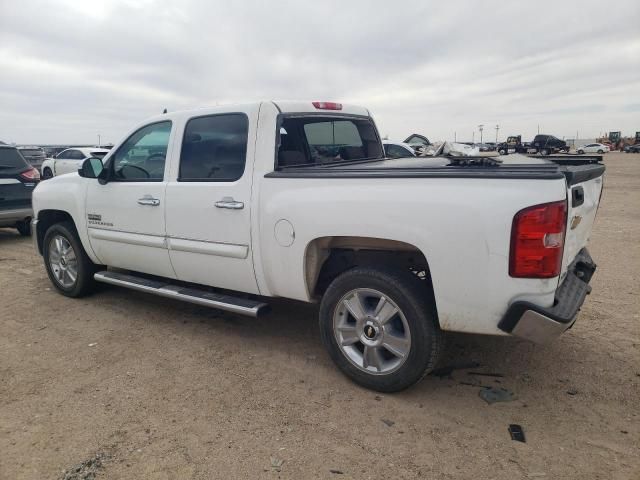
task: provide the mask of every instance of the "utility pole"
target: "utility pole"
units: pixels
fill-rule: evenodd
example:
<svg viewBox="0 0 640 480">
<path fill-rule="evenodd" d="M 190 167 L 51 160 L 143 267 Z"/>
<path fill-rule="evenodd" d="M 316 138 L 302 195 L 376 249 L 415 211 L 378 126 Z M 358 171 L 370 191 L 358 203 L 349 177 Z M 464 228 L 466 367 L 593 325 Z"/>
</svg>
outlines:
<svg viewBox="0 0 640 480">
<path fill-rule="evenodd" d="M 541 133 L 540 132 L 540 127 L 538 123 L 537 128 L 537 134 Z"/>
<path fill-rule="evenodd" d="M 478 126 L 480 133 L 480 143 L 484 142 L 483 141 L 483 131 L 484 125 L 482 124 L 478 125 Z"/>
<path fill-rule="evenodd" d="M 98 146 L 100 149 L 101 145 L 101 135 L 99 134 L 97 134 L 98 140 Z"/>
<path fill-rule="evenodd" d="M 475 131 L 473 131 L 472 134 L 472 143 L 476 144 L 475 143 Z"/>
<path fill-rule="evenodd" d="M 458 132 L 454 131 L 454 142 L 457 142 L 457 133 Z"/>
<path fill-rule="evenodd" d="M 498 142 L 498 136 L 499 130 L 500 128 L 498 124 L 497 123 L 495 127 L 496 133 L 496 145 Z"/>
</svg>

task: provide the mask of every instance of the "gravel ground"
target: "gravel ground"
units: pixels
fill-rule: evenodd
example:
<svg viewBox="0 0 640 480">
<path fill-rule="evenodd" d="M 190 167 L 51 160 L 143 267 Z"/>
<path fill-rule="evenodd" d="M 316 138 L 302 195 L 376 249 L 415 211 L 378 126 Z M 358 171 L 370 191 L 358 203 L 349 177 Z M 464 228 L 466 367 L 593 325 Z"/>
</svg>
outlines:
<svg viewBox="0 0 640 480">
<path fill-rule="evenodd" d="M 40 258 L 33 252 L 30 241 L 9 230 L 0 230 L 0 479 L 89 478 L 165 479 L 258 478 L 447 478 L 500 479 L 533 478 L 628 479 L 640 477 L 640 296 L 640 155 L 607 154 L 607 173 L 604 197 L 589 250 L 600 267 L 592 282 L 593 288 L 574 328 L 550 346 L 537 346 L 514 339 L 457 335 L 452 336 L 442 365 L 479 366 L 454 370 L 450 376 L 430 376 L 416 386 L 400 394 L 382 395 L 355 386 L 339 373 L 321 347 L 314 306 L 276 301 L 273 314 L 259 321 L 107 286 L 91 297 L 73 301 L 52 291 Z M 515 393 L 517 400 L 489 405 L 479 397 L 480 385 L 503 387 Z M 507 429 L 513 423 L 523 426 L 527 443 L 512 442 Z M 469 372 L 499 373 L 500 377 L 474 375 Z"/>
</svg>

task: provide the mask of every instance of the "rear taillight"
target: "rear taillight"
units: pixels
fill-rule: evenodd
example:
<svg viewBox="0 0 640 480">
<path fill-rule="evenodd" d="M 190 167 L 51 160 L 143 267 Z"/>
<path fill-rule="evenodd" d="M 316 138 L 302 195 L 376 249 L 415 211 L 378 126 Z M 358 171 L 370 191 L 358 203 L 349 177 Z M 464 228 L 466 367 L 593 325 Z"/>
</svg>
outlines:
<svg viewBox="0 0 640 480">
<path fill-rule="evenodd" d="M 567 206 L 566 201 L 556 202 L 529 207 L 520 211 L 514 216 L 512 228 L 509 271 L 510 277 L 531 278 L 551 278 L 560 275 L 567 220 Z"/>
<path fill-rule="evenodd" d="M 329 102 L 323 102 L 315 101 L 317 102 L 312 102 L 313 106 L 317 109 L 330 110 L 342 110 L 342 105 L 341 103 Z"/>
<path fill-rule="evenodd" d="M 30 182 L 36 182 L 40 180 L 40 175 L 38 171 L 34 168 L 30 168 L 30 169 L 20 173 L 20 177 L 22 177 L 25 181 Z"/>
</svg>

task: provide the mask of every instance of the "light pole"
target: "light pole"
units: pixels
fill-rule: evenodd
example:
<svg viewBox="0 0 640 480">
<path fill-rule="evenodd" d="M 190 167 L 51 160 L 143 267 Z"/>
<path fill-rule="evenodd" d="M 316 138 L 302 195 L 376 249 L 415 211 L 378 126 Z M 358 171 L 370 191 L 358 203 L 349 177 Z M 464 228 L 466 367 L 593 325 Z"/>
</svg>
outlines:
<svg viewBox="0 0 640 480">
<path fill-rule="evenodd" d="M 496 133 L 496 145 L 498 142 L 498 136 L 499 130 L 500 128 L 498 124 L 497 123 L 495 127 Z"/>
<path fill-rule="evenodd" d="M 483 143 L 483 131 L 484 125 L 482 124 L 478 125 L 478 126 L 480 133 L 480 143 Z"/>
<path fill-rule="evenodd" d="M 99 134 L 97 134 L 98 140 L 98 146 L 100 149 L 101 145 L 101 135 Z"/>
</svg>

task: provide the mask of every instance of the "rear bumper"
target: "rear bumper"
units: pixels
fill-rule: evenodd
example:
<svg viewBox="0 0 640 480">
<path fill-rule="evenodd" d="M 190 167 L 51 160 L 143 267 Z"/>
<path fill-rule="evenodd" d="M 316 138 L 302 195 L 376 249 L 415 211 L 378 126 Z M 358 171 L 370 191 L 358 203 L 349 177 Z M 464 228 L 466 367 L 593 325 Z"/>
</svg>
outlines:
<svg viewBox="0 0 640 480">
<path fill-rule="evenodd" d="M 556 292 L 554 306 L 547 308 L 541 307 L 526 301 L 519 301 L 512 303 L 497 327 L 502 330 L 513 335 L 538 343 L 548 343 L 573 325 L 577 314 L 585 299 L 591 290 L 589 283 L 596 268 L 596 266 L 585 247 L 578 254 L 568 269 L 566 277 Z"/>
<path fill-rule="evenodd" d="M 33 212 L 31 208 L 19 208 L 21 209 L 4 210 L 0 210 L 0 224 L 8 224 L 13 223 L 24 220 L 33 216 Z"/>
</svg>

